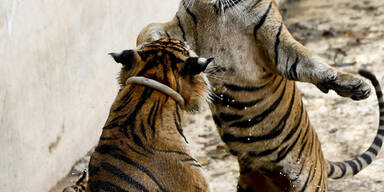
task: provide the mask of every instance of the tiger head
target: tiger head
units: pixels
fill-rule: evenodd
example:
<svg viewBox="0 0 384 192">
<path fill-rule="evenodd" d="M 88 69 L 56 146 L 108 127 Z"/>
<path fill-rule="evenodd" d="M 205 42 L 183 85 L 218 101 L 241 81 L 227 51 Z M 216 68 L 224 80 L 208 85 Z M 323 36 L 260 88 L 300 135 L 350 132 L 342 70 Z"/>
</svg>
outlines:
<svg viewBox="0 0 384 192">
<path fill-rule="evenodd" d="M 206 58 L 198 57 L 182 40 L 164 38 L 150 43 L 139 46 L 136 50 L 125 50 L 118 54 L 114 53 L 110 54 L 116 62 L 122 64 L 122 68 L 119 77 L 119 82 L 122 90 L 126 86 L 126 82 L 128 78 L 133 76 L 144 77 L 157 81 L 171 88 L 180 94 L 184 99 L 185 103 L 184 110 L 189 111 L 196 111 L 200 105 L 201 100 L 207 97 L 209 88 L 209 84 L 207 79 L 203 72 L 207 66 L 214 58 Z"/>
</svg>

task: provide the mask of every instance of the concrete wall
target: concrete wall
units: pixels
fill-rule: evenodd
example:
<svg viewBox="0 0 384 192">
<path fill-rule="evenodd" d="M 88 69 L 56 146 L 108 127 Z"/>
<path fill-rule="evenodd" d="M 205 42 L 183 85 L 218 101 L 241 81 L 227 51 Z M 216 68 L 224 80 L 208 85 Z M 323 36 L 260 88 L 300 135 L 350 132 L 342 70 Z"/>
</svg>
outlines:
<svg viewBox="0 0 384 192">
<path fill-rule="evenodd" d="M 72 164 L 89 150 L 97 141 L 111 104 L 117 92 L 117 83 L 116 78 L 120 66 L 114 63 L 107 53 L 135 47 L 135 40 L 140 29 L 150 22 L 170 20 L 177 9 L 179 0 L 39 0 L 1 0 L 0 7 L 0 164 L 0 191 L 29 192 L 38 192 L 47 191 L 63 176 L 68 172 Z"/>
</svg>

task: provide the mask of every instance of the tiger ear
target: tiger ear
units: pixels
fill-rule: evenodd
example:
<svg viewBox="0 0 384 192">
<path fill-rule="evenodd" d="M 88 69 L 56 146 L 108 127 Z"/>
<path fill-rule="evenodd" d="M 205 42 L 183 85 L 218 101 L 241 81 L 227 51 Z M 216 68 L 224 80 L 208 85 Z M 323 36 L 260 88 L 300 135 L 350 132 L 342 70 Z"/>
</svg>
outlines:
<svg viewBox="0 0 384 192">
<path fill-rule="evenodd" d="M 120 53 L 109 53 L 117 63 L 121 63 L 124 66 L 128 67 L 128 69 L 132 68 L 132 67 L 135 62 L 139 57 L 138 53 L 134 50 L 125 50 Z"/>
<path fill-rule="evenodd" d="M 187 75 L 186 74 L 192 75 L 196 75 L 202 72 L 206 69 L 208 65 L 214 58 L 210 58 L 194 57 L 189 57 L 184 64 L 182 70 L 181 69 L 181 74 Z"/>
</svg>

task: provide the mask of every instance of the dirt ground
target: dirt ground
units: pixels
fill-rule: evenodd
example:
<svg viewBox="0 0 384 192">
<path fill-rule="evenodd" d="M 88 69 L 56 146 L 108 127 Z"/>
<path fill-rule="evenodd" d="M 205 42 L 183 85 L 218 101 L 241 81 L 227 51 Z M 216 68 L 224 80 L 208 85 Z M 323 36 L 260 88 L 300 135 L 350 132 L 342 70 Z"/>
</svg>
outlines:
<svg viewBox="0 0 384 192">
<path fill-rule="evenodd" d="M 286 24 L 295 37 L 311 50 L 327 58 L 340 70 L 347 72 L 356 73 L 357 69 L 364 68 L 374 72 L 383 86 L 384 79 L 384 0 L 296 0 L 288 3 L 283 9 Z M 354 101 L 337 96 L 334 92 L 326 95 L 310 84 L 298 83 L 312 123 L 317 132 L 322 143 L 323 150 L 327 159 L 332 160 L 342 160 L 351 158 L 363 152 L 372 142 L 377 129 L 378 121 L 378 108 L 376 99 L 374 95 L 363 101 Z M 208 108 L 205 105 L 205 109 L 196 114 L 187 114 L 183 122 L 185 134 L 189 141 L 192 153 L 202 163 L 213 192 L 234 192 L 239 172 L 236 158 L 228 154 L 217 133 Z M 329 180 L 329 192 L 379 192 L 384 191 L 384 156 L 383 149 L 377 160 L 367 168 L 352 178 L 340 180 Z M 61 192 L 64 186 L 74 182 L 78 176 L 87 165 L 89 154 L 76 164 L 69 175 L 57 184 L 50 192 Z M 340 67 L 339 64 L 348 64 Z"/>
</svg>

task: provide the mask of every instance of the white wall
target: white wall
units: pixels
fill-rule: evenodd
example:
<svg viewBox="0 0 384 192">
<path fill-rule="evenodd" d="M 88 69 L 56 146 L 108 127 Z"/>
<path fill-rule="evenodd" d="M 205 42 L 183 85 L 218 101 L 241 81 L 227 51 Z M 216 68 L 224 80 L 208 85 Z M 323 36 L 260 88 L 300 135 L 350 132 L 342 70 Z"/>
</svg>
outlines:
<svg viewBox="0 0 384 192">
<path fill-rule="evenodd" d="M 117 83 L 116 78 L 120 66 L 114 63 L 107 53 L 113 51 L 118 51 L 134 47 L 137 34 L 146 24 L 156 21 L 165 21 L 171 19 L 177 9 L 179 0 L 1 0 L 0 5 L 0 162 L 0 191 L 29 192 L 38 192 L 47 191 L 63 176 L 68 172 L 72 164 L 89 150 L 97 141 L 111 104 L 117 92 Z"/>
</svg>

